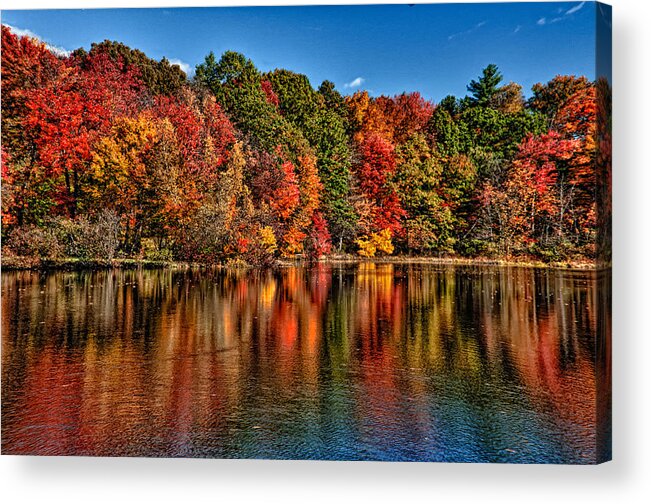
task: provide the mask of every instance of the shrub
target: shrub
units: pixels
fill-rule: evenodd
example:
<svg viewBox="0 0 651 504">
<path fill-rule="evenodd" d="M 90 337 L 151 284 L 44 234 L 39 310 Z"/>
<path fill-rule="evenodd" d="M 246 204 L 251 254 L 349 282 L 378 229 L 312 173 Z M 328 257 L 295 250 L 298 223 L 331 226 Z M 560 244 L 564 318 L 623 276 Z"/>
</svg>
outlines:
<svg viewBox="0 0 651 504">
<path fill-rule="evenodd" d="M 366 238 L 361 238 L 356 241 L 356 243 L 359 247 L 358 254 L 363 257 L 374 257 L 376 253 L 376 247 L 371 236 Z"/>
<path fill-rule="evenodd" d="M 54 231 L 50 228 L 41 228 L 31 225 L 14 228 L 9 235 L 4 245 L 5 250 L 12 255 L 48 259 L 54 259 L 63 256 L 65 252 L 64 248 L 59 241 Z"/>
<path fill-rule="evenodd" d="M 229 238 L 229 230 L 226 224 L 226 214 L 215 204 L 205 204 L 198 208 L 183 228 L 175 229 L 173 233 L 174 242 L 173 247 L 174 258 L 179 260 L 193 262 L 217 263 L 224 258 L 224 250 Z"/>
<path fill-rule="evenodd" d="M 269 226 L 264 226 L 259 228 L 252 239 L 246 240 L 246 244 L 241 244 L 240 249 L 243 253 L 244 257 L 249 264 L 259 266 L 266 266 L 272 264 L 277 250 L 277 241 L 273 229 Z"/>
<path fill-rule="evenodd" d="M 331 236 L 328 227 L 327 221 L 320 212 L 315 212 L 312 217 L 312 226 L 309 235 L 306 251 L 311 259 L 317 259 L 324 255 L 329 254 L 332 250 Z"/>
<path fill-rule="evenodd" d="M 392 235 L 390 229 L 385 229 L 377 233 L 373 233 L 372 237 L 374 241 L 377 251 L 387 255 L 391 255 L 394 251 L 394 247 L 392 243 Z"/>
<path fill-rule="evenodd" d="M 165 247 L 161 247 L 157 245 L 154 239 L 150 238 L 146 238 L 142 240 L 143 253 L 146 260 L 153 261 L 162 261 L 169 262 L 173 261 L 173 254 L 170 249 Z"/>
<path fill-rule="evenodd" d="M 378 251 L 383 254 L 390 255 L 394 252 L 394 247 L 392 243 L 392 235 L 390 229 L 385 229 L 377 233 L 371 233 L 370 236 L 361 238 L 356 241 L 359 248 L 358 254 L 363 257 L 374 257 Z"/>
<path fill-rule="evenodd" d="M 109 259 L 113 259 L 120 245 L 120 231 L 121 233 L 120 217 L 115 212 L 108 210 L 102 210 L 99 214 L 91 227 L 91 234 L 94 239 L 95 250 L 99 257 L 103 257 Z"/>
<path fill-rule="evenodd" d="M 110 260 L 114 258 L 119 246 L 120 218 L 113 212 L 109 210 L 103 210 L 92 222 L 85 216 L 75 220 L 60 218 L 49 223 L 49 227 L 53 229 L 64 248 L 66 256 L 84 259 L 98 258 Z"/>
<path fill-rule="evenodd" d="M 273 230 L 270 226 L 265 226 L 260 228 L 258 232 L 259 238 L 259 242 L 261 249 L 265 252 L 269 254 L 274 254 L 277 249 L 277 244 L 275 236 Z"/>
<path fill-rule="evenodd" d="M 486 241 L 478 239 L 469 239 L 467 240 L 461 240 L 456 243 L 456 250 L 460 255 L 469 257 L 488 256 L 495 253 L 494 246 L 491 249 L 491 244 Z"/>
</svg>

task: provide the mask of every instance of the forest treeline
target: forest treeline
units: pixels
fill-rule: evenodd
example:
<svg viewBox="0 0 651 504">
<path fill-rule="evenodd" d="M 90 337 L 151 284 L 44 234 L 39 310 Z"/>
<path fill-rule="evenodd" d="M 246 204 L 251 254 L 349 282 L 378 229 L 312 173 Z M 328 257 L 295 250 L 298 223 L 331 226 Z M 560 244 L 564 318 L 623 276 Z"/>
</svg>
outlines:
<svg viewBox="0 0 651 504">
<path fill-rule="evenodd" d="M 314 89 L 305 75 L 282 69 L 264 73 L 242 54 L 226 51 L 219 59 L 211 52 L 190 79 L 166 59 L 157 61 L 118 42 L 104 41 L 61 58 L 37 40 L 18 36 L 2 26 L 2 256 L 103 258 L 125 257 L 210 263 L 236 261 L 267 265 L 280 257 L 317 257 L 341 252 L 368 257 L 390 254 L 541 259 L 545 261 L 586 260 L 610 256 L 610 89 L 606 81 L 591 82 L 584 77 L 560 76 L 534 87 L 528 101 L 517 83 L 505 83 L 496 65 L 490 65 L 468 85 L 468 97 L 446 97 L 437 105 L 415 93 L 372 97 L 364 90 L 344 97 L 329 80 Z"/>
</svg>

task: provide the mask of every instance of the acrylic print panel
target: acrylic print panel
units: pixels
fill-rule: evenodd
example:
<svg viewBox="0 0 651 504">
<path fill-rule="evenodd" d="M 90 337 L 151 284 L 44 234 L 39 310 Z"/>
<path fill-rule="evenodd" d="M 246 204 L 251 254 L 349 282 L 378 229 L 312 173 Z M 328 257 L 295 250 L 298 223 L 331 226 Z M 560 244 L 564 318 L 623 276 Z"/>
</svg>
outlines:
<svg viewBox="0 0 651 504">
<path fill-rule="evenodd" d="M 2 454 L 593 464 L 610 460 L 611 235 L 610 6 L 591 2 L 356 6 L 2 11 Z"/>
</svg>

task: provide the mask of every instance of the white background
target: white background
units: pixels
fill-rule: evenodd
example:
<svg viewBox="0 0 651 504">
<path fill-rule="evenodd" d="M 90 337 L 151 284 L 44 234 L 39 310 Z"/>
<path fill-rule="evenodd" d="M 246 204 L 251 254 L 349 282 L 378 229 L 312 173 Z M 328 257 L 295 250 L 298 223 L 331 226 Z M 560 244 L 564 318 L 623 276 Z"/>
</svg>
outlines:
<svg viewBox="0 0 651 504">
<path fill-rule="evenodd" d="M 278 462 L 254 461 L 71 458 L 0 456 L 0 497 L 5 503 L 144 502 L 315 502 L 367 502 L 524 503 L 651 503 L 651 383 L 648 362 L 651 356 L 649 256 L 651 252 L 649 203 L 651 199 L 651 165 L 648 154 L 651 147 L 649 126 L 650 104 L 651 17 L 648 0 L 613 0 L 614 83 L 614 320 L 614 461 L 600 466 L 527 466 L 403 463 Z M 134 0 L 130 1 L 5 0 L 1 8 L 100 7 L 263 4 L 348 3 L 329 0 L 272 2 L 240 1 Z"/>
</svg>

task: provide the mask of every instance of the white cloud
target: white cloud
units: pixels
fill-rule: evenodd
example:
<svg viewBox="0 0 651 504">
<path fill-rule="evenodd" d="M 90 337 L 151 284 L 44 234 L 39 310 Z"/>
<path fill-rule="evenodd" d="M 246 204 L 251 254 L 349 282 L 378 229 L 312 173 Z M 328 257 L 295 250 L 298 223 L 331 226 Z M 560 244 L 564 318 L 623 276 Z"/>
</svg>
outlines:
<svg viewBox="0 0 651 504">
<path fill-rule="evenodd" d="M 175 65 L 181 68 L 181 69 L 189 78 L 193 73 L 193 69 L 190 64 L 187 63 L 179 59 L 174 58 L 170 58 L 169 61 L 171 65 Z"/>
<path fill-rule="evenodd" d="M 582 9 L 585 4 L 585 1 L 567 10 L 565 14 L 568 15 L 574 14 L 576 12 Z"/>
<path fill-rule="evenodd" d="M 21 29 L 8 24 L 5 24 L 13 34 L 19 37 L 25 37 L 34 38 L 40 40 L 41 40 L 40 37 L 33 32 L 29 30 L 25 29 Z"/>
<path fill-rule="evenodd" d="M 352 82 L 346 83 L 344 84 L 344 88 L 353 88 L 361 86 L 365 81 L 365 79 L 361 77 L 358 77 L 351 81 Z"/>
<path fill-rule="evenodd" d="M 488 22 L 484 21 L 481 21 L 471 28 L 467 30 L 460 32 L 454 33 L 448 36 L 448 40 L 451 40 L 457 37 L 470 34 L 484 26 Z"/>
<path fill-rule="evenodd" d="M 30 38 L 35 39 L 45 44 L 46 48 L 56 55 L 58 56 L 65 57 L 69 56 L 71 52 L 61 47 L 52 45 L 44 40 L 38 35 L 31 31 L 32 30 L 18 28 L 7 24 L 5 24 L 9 29 L 12 33 L 19 37 L 26 37 Z"/>
<path fill-rule="evenodd" d="M 559 16 L 548 19 L 545 17 L 539 18 L 536 24 L 540 26 L 552 24 L 566 20 L 568 17 L 582 9 L 586 2 L 584 1 L 565 11 L 561 9 L 557 12 L 564 14 L 561 16 Z"/>
</svg>

